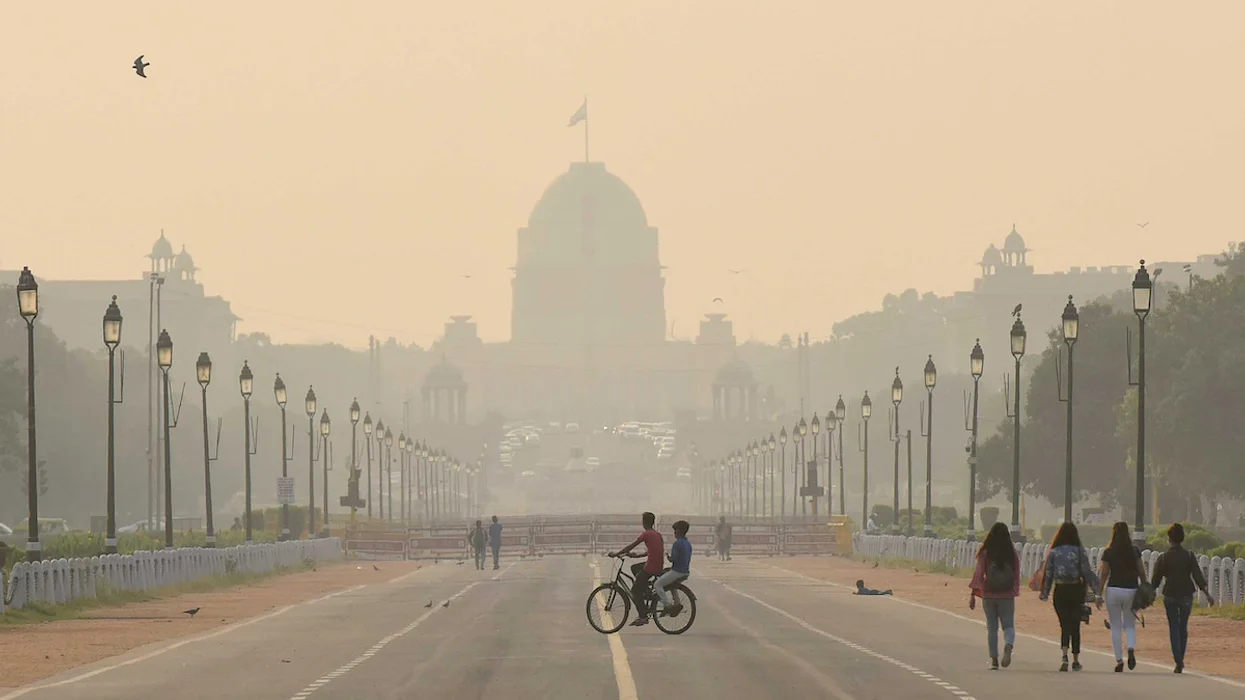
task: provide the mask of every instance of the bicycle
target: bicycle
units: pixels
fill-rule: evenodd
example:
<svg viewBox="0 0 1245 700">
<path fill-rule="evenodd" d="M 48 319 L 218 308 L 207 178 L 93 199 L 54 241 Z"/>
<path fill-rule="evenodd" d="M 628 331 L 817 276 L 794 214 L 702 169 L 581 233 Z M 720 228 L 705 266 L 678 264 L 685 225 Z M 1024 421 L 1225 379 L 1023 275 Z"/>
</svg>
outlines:
<svg viewBox="0 0 1245 700">
<path fill-rule="evenodd" d="M 589 595 L 586 606 L 586 612 L 590 625 L 598 632 L 604 634 L 614 634 L 626 626 L 634 601 L 630 592 L 635 579 L 624 571 L 623 561 L 627 556 L 621 555 L 612 558 L 618 559 L 618 567 L 611 581 L 598 585 Z M 665 588 L 672 596 L 677 592 L 683 603 L 683 609 L 673 616 L 665 615 L 665 607 L 650 584 L 646 592 L 649 610 L 653 611 L 652 620 L 662 632 L 672 635 L 682 634 L 691 627 L 696 617 L 696 595 L 679 580 Z M 647 555 L 633 555 L 634 558 L 643 558 Z"/>
</svg>

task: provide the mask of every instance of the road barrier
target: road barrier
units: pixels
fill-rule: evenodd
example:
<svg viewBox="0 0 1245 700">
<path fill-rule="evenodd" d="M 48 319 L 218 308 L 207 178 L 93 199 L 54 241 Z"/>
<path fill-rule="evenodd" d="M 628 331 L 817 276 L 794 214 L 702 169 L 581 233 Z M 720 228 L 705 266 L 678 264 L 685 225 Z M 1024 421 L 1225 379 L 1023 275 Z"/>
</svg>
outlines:
<svg viewBox="0 0 1245 700">
<path fill-rule="evenodd" d="M 824 523 L 797 523 L 785 525 L 781 529 L 782 542 L 781 547 L 782 553 L 789 555 L 828 555 L 845 553 L 836 536 L 836 531 Z"/>
<path fill-rule="evenodd" d="M 412 529 L 405 533 L 407 540 L 406 558 L 413 559 L 463 558 L 469 556 L 469 551 L 467 537 L 470 529 L 465 521 L 464 522 Z"/>
<path fill-rule="evenodd" d="M 22 609 L 32 602 L 59 604 L 119 591 L 143 591 L 231 574 L 264 574 L 281 567 L 296 567 L 306 559 L 321 561 L 340 559 L 343 555 L 342 543 L 337 537 L 251 545 L 214 549 L 194 547 L 155 551 L 141 551 L 125 555 L 116 554 L 85 558 L 62 559 L 16 563 L 6 586 L 0 574 L 0 613 L 7 607 Z"/>
<path fill-rule="evenodd" d="M 572 519 L 551 517 L 534 519 L 530 527 L 530 546 L 529 553 L 538 555 L 551 554 L 585 554 L 593 551 L 594 535 L 594 525 L 593 520 L 579 517 Z"/>
<path fill-rule="evenodd" d="M 354 558 L 367 560 L 402 559 L 407 558 L 407 538 L 404 533 L 389 530 L 367 529 L 361 529 L 357 530 L 347 529 L 345 535 L 345 549 L 348 555 Z"/>
<path fill-rule="evenodd" d="M 976 553 L 981 544 L 973 541 L 916 537 L 865 535 L 858 534 L 852 539 L 856 552 L 867 557 L 885 559 L 900 559 L 943 564 L 953 568 L 970 569 L 975 567 Z M 1212 594 L 1219 605 L 1245 605 L 1245 559 L 1199 556 L 1198 561 Z M 1047 554 L 1048 546 L 1042 543 L 1028 543 L 1018 547 L 1022 579 L 1027 580 L 1040 570 Z M 1149 572 L 1161 551 L 1144 551 L 1141 557 Z M 1087 549 L 1092 566 L 1097 569 L 1103 549 L 1095 547 Z M 1198 592 L 1199 603 L 1206 604 L 1205 596 Z"/>
</svg>

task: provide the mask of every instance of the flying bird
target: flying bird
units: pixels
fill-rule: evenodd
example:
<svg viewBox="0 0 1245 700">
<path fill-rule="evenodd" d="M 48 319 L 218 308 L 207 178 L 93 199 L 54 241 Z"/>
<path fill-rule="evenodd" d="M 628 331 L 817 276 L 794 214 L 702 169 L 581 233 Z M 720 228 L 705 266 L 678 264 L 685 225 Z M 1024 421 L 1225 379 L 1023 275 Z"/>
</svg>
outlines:
<svg viewBox="0 0 1245 700">
<path fill-rule="evenodd" d="M 724 303 L 721 297 L 716 297 L 712 300 L 714 304 L 715 303 Z"/>
<path fill-rule="evenodd" d="M 434 602 L 430 600 L 424 607 L 424 608 L 428 609 L 432 608 Z"/>
<path fill-rule="evenodd" d="M 1018 303 L 1011 314 L 1015 317 L 1017 317 L 1020 315 L 1022 308 L 1022 303 Z"/>
<path fill-rule="evenodd" d="M 187 614 L 192 618 L 201 610 L 200 606 L 195 608 L 183 611 L 183 614 Z"/>
<path fill-rule="evenodd" d="M 1147 226 L 1148 226 L 1149 222 L 1148 221 L 1144 223 L 1139 223 L 1135 224 L 1140 228 L 1144 228 L 1143 229 Z"/>
<path fill-rule="evenodd" d="M 744 269 L 728 269 L 729 273 L 737 275 L 745 271 Z"/>
<path fill-rule="evenodd" d="M 140 55 L 134 62 L 133 67 L 139 77 L 146 78 L 145 72 L 145 68 L 151 64 L 143 61 L 144 55 Z"/>
</svg>

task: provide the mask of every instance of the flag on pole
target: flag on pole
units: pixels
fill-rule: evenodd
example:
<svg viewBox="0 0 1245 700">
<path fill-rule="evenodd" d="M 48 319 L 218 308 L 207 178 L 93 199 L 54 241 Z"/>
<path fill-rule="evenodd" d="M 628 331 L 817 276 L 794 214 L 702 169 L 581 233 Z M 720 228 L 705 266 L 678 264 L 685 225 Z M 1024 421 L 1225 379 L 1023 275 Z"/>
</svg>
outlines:
<svg viewBox="0 0 1245 700">
<path fill-rule="evenodd" d="M 585 99 L 581 106 L 571 117 L 568 124 L 568 127 L 573 126 L 587 119 L 587 100 Z"/>
</svg>

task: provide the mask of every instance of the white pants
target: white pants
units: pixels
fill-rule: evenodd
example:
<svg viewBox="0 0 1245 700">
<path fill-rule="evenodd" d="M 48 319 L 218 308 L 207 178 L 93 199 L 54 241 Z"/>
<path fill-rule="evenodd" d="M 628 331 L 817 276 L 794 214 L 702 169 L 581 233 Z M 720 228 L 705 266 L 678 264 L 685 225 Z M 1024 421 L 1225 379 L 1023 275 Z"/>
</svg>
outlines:
<svg viewBox="0 0 1245 700">
<path fill-rule="evenodd" d="M 691 574 L 678 572 L 671 570 L 658 577 L 654 582 L 654 589 L 659 598 L 664 606 L 670 606 L 670 600 L 669 594 L 665 589 L 666 586 L 671 585 L 679 581 L 684 580 Z M 681 604 L 679 593 L 676 590 L 673 594 L 675 604 Z"/>
<path fill-rule="evenodd" d="M 1113 647 L 1117 661 L 1123 660 L 1124 656 L 1122 644 L 1122 636 L 1127 635 L 1127 649 L 1136 649 L 1136 635 L 1135 618 L 1132 611 L 1132 605 L 1137 589 L 1108 587 L 1106 591 L 1105 601 L 1109 617 Z"/>
</svg>

